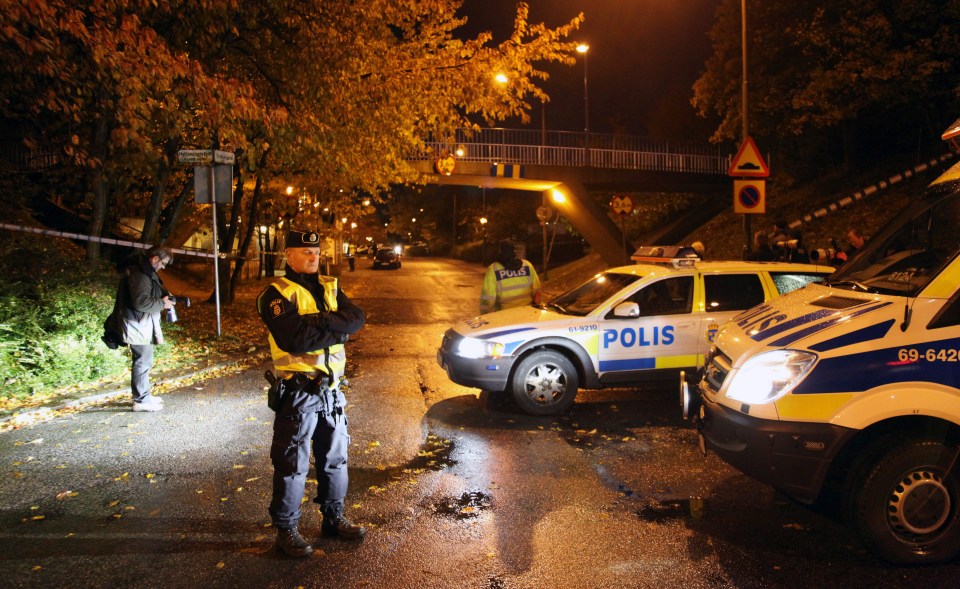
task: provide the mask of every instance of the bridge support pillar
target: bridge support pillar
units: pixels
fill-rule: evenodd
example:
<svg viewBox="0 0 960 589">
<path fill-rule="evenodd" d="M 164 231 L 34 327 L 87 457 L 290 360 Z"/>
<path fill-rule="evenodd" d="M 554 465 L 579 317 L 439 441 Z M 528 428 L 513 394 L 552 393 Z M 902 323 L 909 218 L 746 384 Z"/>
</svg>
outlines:
<svg viewBox="0 0 960 589">
<path fill-rule="evenodd" d="M 568 178 L 546 192 L 545 198 L 569 221 L 606 263 L 612 266 L 626 265 L 630 263 L 630 255 L 635 249 L 628 239 L 625 239 L 620 229 L 610 218 L 606 210 L 593 200 L 582 183 Z M 562 196 L 562 201 L 558 200 L 558 195 Z M 623 247 L 626 242 L 626 251 Z"/>
</svg>

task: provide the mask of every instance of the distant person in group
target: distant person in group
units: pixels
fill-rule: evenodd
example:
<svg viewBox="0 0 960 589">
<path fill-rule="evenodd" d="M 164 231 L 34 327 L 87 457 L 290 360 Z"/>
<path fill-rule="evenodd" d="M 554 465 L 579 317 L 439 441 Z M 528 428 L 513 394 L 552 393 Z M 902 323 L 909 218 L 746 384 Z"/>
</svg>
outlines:
<svg viewBox="0 0 960 589">
<path fill-rule="evenodd" d="M 858 229 L 850 227 L 847 232 L 847 240 L 849 244 L 848 248 L 844 251 L 847 260 L 851 259 L 865 244 L 866 238 L 862 235 Z"/>
<path fill-rule="evenodd" d="M 787 242 L 787 247 L 782 248 L 781 256 L 784 261 L 792 263 L 810 263 L 809 253 L 803 242 L 803 237 L 801 231 L 793 231 Z"/>
<path fill-rule="evenodd" d="M 161 313 L 174 307 L 175 301 L 165 287 L 157 272 L 172 264 L 174 258 L 168 249 L 161 247 L 153 247 L 137 258 L 134 263 L 125 268 L 117 290 L 114 310 L 105 323 L 104 343 L 113 348 L 123 345 L 129 346 L 132 358 L 131 389 L 133 403 L 132 410 L 136 412 L 155 412 L 163 409 L 162 399 L 153 395 L 149 375 L 153 362 L 153 347 L 164 342 L 161 326 Z"/>
<path fill-rule="evenodd" d="M 348 421 L 344 410 L 347 404 L 342 388 L 346 361 L 345 342 L 365 325 L 365 313 L 339 289 L 337 278 L 319 275 L 319 233 L 290 231 L 286 243 L 287 272 L 265 288 L 257 300 L 258 312 L 269 333 L 268 339 L 275 369 L 284 393 L 276 409 L 270 455 L 274 469 L 272 498 L 269 508 L 272 523 L 277 529 L 276 549 L 291 557 L 307 557 L 313 552 L 313 546 L 300 535 L 298 528 L 312 448 L 316 465 L 317 495 L 313 502 L 319 504 L 322 515 L 321 535 L 359 541 L 365 534 L 364 528 L 351 522 L 344 514 L 344 502 L 348 487 Z"/>
<path fill-rule="evenodd" d="M 772 230 L 768 237 L 768 241 L 778 260 L 784 260 L 786 257 L 786 243 L 791 239 L 789 227 L 785 220 L 779 219 L 773 223 Z"/>
<path fill-rule="evenodd" d="M 775 261 L 779 258 L 770 245 L 769 236 L 762 230 L 756 232 L 754 236 L 754 250 L 747 255 L 746 259 L 752 261 Z"/>
<path fill-rule="evenodd" d="M 541 283 L 533 266 L 528 260 L 517 258 L 514 246 L 510 243 L 505 241 L 500 244 L 499 253 L 496 260 L 487 269 L 483 282 L 480 299 L 480 313 L 485 313 L 529 305 L 533 303 L 539 303 Z"/>
<path fill-rule="evenodd" d="M 702 260 L 704 260 L 705 252 L 705 245 L 700 241 L 694 241 L 691 245 L 691 247 L 696 253 L 698 257 Z"/>
</svg>

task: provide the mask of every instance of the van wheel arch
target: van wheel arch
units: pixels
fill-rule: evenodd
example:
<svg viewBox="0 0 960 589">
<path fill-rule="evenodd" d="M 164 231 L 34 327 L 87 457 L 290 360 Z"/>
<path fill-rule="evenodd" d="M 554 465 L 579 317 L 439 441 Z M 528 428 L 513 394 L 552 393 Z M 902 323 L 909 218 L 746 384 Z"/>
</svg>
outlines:
<svg viewBox="0 0 960 589">
<path fill-rule="evenodd" d="M 872 547 L 887 560 L 900 564 L 930 564 L 953 558 L 960 553 L 960 426 L 934 418 L 909 416 L 886 420 L 860 432 L 836 458 L 820 502 L 841 511 L 840 515 L 852 526 L 865 545 Z M 927 509 L 928 522 L 942 516 L 946 519 L 940 526 L 927 532 L 916 532 L 921 528 L 919 515 L 908 513 L 903 506 L 925 494 L 933 501 L 945 501 L 944 512 Z"/>
</svg>

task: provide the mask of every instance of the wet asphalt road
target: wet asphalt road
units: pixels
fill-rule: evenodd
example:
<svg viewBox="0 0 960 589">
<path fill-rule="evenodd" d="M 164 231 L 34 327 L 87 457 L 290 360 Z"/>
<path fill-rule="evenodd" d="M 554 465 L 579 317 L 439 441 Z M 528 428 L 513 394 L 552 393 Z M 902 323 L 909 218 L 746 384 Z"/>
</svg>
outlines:
<svg viewBox="0 0 960 589">
<path fill-rule="evenodd" d="M 169 392 L 161 414 L 133 414 L 125 403 L 115 401 L 0 436 L 0 579 L 9 587 L 389 587 L 393 588 L 810 587 L 952 587 L 960 576 L 960 563 L 923 568 L 895 568 L 866 553 L 847 527 L 735 472 L 714 456 L 701 456 L 694 433 L 680 417 L 674 384 L 582 393 L 569 416 L 537 419 L 490 406 L 476 391 L 452 384 L 436 363 L 435 353 L 444 329 L 457 320 L 475 314 L 482 268 L 457 261 L 407 258 L 400 270 L 372 270 L 363 259 L 343 280 L 344 290 L 368 312 L 368 326 L 349 343 L 351 446 L 351 490 L 347 500 L 350 517 L 369 526 L 368 537 L 361 545 L 318 539 L 314 556 L 298 561 L 281 558 L 272 549 L 274 534 L 266 512 L 271 474 L 268 453 L 272 414 L 266 406 L 261 366 Z M 309 539 L 319 536 L 319 518 L 308 502 L 300 528 Z"/>
</svg>

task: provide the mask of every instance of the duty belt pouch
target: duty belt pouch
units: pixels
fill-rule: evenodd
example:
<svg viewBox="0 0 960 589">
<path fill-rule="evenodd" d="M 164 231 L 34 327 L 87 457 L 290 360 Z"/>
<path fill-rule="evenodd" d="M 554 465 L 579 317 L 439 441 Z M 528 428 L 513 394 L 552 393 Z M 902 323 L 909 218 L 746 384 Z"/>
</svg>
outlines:
<svg viewBox="0 0 960 589">
<path fill-rule="evenodd" d="M 286 381 L 281 378 L 277 378 L 269 369 L 264 375 L 270 384 L 267 396 L 268 407 L 275 412 L 279 410 L 285 400 L 287 385 Z"/>
</svg>

